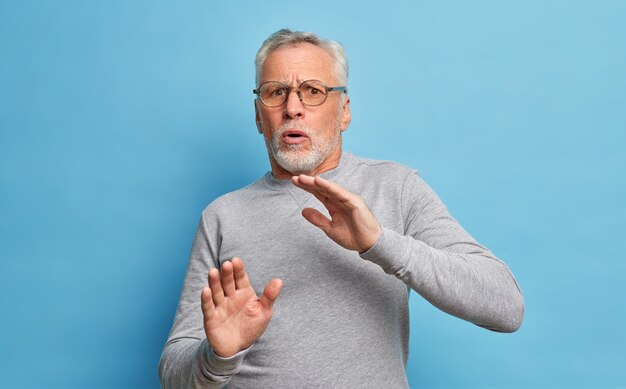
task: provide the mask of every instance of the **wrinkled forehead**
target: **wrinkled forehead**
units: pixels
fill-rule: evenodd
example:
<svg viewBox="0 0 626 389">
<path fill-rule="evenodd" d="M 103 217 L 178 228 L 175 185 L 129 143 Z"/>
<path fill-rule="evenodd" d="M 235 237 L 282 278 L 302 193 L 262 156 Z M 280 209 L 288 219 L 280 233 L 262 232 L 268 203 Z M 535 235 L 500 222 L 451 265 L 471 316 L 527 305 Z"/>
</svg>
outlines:
<svg viewBox="0 0 626 389">
<path fill-rule="evenodd" d="M 280 81 L 290 85 L 297 85 L 303 81 L 313 79 L 322 81 L 330 85 L 336 82 L 335 68 L 333 59 L 327 51 L 315 45 L 308 43 L 300 43 L 293 45 L 285 45 L 276 49 L 269 54 L 263 64 L 261 71 L 260 83 L 268 81 Z"/>
</svg>

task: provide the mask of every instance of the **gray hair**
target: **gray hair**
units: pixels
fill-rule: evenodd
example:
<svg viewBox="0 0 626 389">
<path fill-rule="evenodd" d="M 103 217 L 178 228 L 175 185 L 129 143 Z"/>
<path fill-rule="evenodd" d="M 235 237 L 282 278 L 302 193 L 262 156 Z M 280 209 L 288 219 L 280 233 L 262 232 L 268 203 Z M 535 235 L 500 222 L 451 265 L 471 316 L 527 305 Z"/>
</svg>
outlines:
<svg viewBox="0 0 626 389">
<path fill-rule="evenodd" d="M 256 55 L 255 61 L 256 75 L 256 84 L 258 85 L 261 78 L 262 67 L 268 55 L 275 50 L 282 46 L 289 45 L 296 45 L 302 43 L 309 43 L 324 49 L 333 59 L 335 63 L 335 74 L 340 85 L 347 86 L 348 78 L 348 62 L 343 47 L 335 41 L 322 39 L 318 35 L 308 32 L 292 31 L 288 29 L 281 29 L 268 37 L 263 43 Z"/>
</svg>

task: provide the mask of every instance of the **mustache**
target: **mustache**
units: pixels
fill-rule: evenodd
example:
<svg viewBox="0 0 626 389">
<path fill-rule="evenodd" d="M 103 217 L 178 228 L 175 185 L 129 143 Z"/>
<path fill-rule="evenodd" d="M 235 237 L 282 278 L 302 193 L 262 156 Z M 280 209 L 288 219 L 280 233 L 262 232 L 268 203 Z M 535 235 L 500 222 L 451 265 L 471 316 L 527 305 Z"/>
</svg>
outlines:
<svg viewBox="0 0 626 389">
<path fill-rule="evenodd" d="M 281 137 L 284 133 L 289 131 L 296 130 L 303 132 L 305 135 L 309 136 L 311 132 L 311 129 L 303 123 L 297 121 L 293 121 L 284 124 L 278 127 L 274 132 L 274 136 Z"/>
</svg>

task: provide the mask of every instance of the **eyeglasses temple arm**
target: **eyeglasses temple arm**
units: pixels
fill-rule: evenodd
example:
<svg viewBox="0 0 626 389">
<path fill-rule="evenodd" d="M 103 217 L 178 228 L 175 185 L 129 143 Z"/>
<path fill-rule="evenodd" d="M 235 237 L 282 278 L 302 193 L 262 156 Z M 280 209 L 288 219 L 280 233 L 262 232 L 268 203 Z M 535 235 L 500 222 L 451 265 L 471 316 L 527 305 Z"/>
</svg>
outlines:
<svg viewBox="0 0 626 389">
<path fill-rule="evenodd" d="M 327 91 L 342 91 L 347 94 L 347 87 L 343 86 L 337 86 L 335 87 L 327 87 Z"/>
</svg>

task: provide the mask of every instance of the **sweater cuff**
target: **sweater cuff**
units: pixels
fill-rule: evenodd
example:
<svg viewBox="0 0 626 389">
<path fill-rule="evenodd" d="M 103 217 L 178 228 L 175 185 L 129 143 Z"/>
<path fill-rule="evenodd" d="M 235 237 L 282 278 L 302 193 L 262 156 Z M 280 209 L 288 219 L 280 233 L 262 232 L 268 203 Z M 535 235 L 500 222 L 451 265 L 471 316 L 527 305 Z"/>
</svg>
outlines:
<svg viewBox="0 0 626 389">
<path fill-rule="evenodd" d="M 361 258 L 377 264 L 388 274 L 394 274 L 399 270 L 404 267 L 404 255 L 406 252 L 408 243 L 404 237 L 396 232 L 387 228 L 381 227 L 382 229 L 379 238 L 373 246 L 368 250 L 360 254 Z"/>
<path fill-rule="evenodd" d="M 201 364 L 204 375 L 216 379 L 230 377 L 238 373 L 241 367 L 243 359 L 250 349 L 250 347 L 241 351 L 240 351 L 232 356 L 225 358 L 218 355 L 213 351 L 209 345 L 207 340 L 205 339 L 202 343 L 199 356 L 202 360 Z"/>
</svg>

